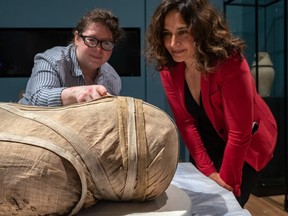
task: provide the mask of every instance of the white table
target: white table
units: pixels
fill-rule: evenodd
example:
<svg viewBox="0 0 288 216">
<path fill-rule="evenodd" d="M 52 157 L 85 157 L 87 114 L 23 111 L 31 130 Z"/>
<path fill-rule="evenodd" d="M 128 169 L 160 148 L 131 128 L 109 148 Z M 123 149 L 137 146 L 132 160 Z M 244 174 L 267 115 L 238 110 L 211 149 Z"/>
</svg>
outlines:
<svg viewBox="0 0 288 216">
<path fill-rule="evenodd" d="M 171 183 L 173 185 L 184 190 L 188 195 L 191 199 L 192 203 L 192 215 L 195 216 L 237 216 L 251 216 L 248 210 L 242 209 L 233 194 L 233 193 L 225 189 L 220 186 L 215 182 L 201 173 L 189 162 L 179 163 L 174 177 Z"/>
</svg>

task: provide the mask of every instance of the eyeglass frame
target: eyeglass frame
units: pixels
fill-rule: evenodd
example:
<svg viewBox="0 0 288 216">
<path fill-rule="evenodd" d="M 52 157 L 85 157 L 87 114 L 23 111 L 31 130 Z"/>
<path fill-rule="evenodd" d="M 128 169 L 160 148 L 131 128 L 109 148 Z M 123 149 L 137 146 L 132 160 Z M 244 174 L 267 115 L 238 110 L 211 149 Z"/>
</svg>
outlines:
<svg viewBox="0 0 288 216">
<path fill-rule="evenodd" d="M 100 40 L 94 37 L 90 36 L 86 36 L 82 34 L 80 35 L 79 35 L 83 41 L 85 45 L 89 47 L 90 48 L 94 48 L 98 46 L 100 43 L 100 46 L 103 50 L 108 51 L 112 51 L 115 45 L 115 41 L 104 40 Z M 108 42 L 113 44 L 113 45 L 111 49 L 107 49 L 103 47 L 103 44 L 104 42 Z M 97 45 L 92 46 L 87 43 L 86 38 L 92 39 L 95 40 L 96 44 Z"/>
</svg>

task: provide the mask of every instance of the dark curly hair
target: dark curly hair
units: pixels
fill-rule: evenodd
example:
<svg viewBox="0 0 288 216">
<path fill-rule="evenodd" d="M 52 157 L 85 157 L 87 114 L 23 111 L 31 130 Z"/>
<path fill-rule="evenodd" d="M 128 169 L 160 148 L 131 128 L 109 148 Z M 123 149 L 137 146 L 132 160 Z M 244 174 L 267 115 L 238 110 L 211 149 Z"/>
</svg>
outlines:
<svg viewBox="0 0 288 216">
<path fill-rule="evenodd" d="M 146 57 L 149 63 L 156 63 L 156 70 L 160 70 L 164 67 L 172 68 L 176 63 L 164 46 L 163 37 L 164 19 L 168 13 L 175 10 L 180 12 L 182 18 L 188 26 L 195 41 L 195 48 L 196 68 L 203 73 L 211 72 L 216 67 L 218 63 L 226 59 L 231 55 L 237 53 L 241 54 L 245 48 L 245 44 L 243 40 L 234 36 L 229 32 L 228 27 L 224 19 L 221 17 L 219 12 L 206 0 L 163 0 L 161 4 L 156 9 L 152 17 L 151 22 L 146 33 L 146 52 L 145 50 Z"/>
<path fill-rule="evenodd" d="M 107 27 L 112 33 L 113 39 L 116 43 L 117 42 L 123 37 L 124 37 L 124 30 L 120 27 L 119 20 L 111 11 L 104 9 L 98 9 L 98 8 L 88 11 L 84 16 L 83 15 L 76 26 L 73 31 L 74 35 L 76 31 L 81 35 L 91 23 L 100 23 Z"/>
</svg>

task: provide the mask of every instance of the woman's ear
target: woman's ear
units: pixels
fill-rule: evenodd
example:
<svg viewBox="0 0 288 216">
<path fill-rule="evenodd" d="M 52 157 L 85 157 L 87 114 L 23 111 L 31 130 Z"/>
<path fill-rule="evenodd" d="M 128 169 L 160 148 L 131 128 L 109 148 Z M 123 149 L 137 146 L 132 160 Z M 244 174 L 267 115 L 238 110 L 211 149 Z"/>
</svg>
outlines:
<svg viewBox="0 0 288 216">
<path fill-rule="evenodd" d="M 81 40 L 80 36 L 78 31 L 75 31 L 74 34 L 74 41 L 75 45 L 78 45 L 79 41 L 80 40 Z"/>
</svg>

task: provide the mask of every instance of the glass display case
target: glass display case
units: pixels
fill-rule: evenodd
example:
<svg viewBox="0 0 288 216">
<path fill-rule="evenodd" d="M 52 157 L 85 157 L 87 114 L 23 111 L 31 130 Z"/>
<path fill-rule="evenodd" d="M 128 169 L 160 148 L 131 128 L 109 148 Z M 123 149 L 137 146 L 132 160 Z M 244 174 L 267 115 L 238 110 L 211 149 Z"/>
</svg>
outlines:
<svg viewBox="0 0 288 216">
<path fill-rule="evenodd" d="M 288 161 L 287 157 L 288 153 L 287 142 L 287 63 L 287 0 L 223 0 L 224 14 L 230 29 L 232 33 L 244 39 L 247 45 L 245 55 L 251 68 L 251 72 L 255 79 L 258 92 L 262 96 L 269 106 L 274 115 L 278 125 L 278 132 L 277 143 L 273 159 L 264 170 L 253 192 L 254 195 L 258 196 L 285 195 L 285 209 L 287 212 L 287 197 L 288 181 L 287 177 L 288 171 L 287 166 Z"/>
</svg>

